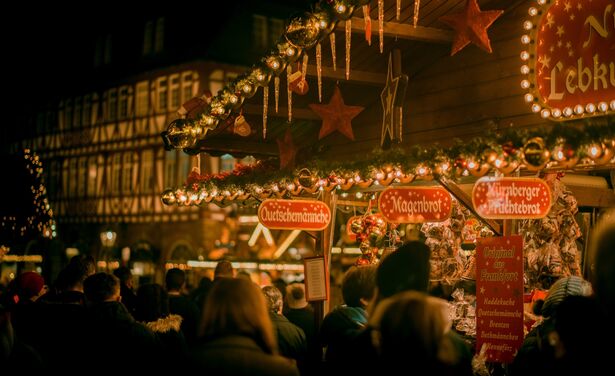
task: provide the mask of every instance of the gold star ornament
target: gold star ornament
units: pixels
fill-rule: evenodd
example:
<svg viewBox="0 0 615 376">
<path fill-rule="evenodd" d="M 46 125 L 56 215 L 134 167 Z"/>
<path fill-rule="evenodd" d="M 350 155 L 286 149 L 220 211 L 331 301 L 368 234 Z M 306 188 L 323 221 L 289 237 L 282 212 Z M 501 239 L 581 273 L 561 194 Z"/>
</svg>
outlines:
<svg viewBox="0 0 615 376">
<path fill-rule="evenodd" d="M 399 77 L 393 77 L 392 56 L 390 56 L 389 60 L 386 84 L 384 89 L 381 93 L 381 100 L 383 111 L 383 119 L 381 135 L 381 146 L 383 146 L 388 135 L 389 140 L 393 140 L 395 136 L 394 132 L 396 119 L 394 106 L 396 102 L 397 92 L 399 84 Z"/>
<path fill-rule="evenodd" d="M 443 16 L 438 19 L 447 24 L 457 32 L 452 46 L 451 57 L 467 46 L 471 42 L 490 53 L 492 52 L 489 38 L 486 30 L 492 25 L 494 21 L 504 13 L 504 10 L 481 11 L 476 0 L 467 0 L 464 11 L 455 14 Z"/>
<path fill-rule="evenodd" d="M 320 116 L 323 120 L 319 135 L 319 140 L 325 137 L 335 131 L 338 131 L 348 138 L 354 141 L 354 136 L 351 123 L 351 120 L 364 110 L 364 107 L 358 106 L 347 106 L 344 102 L 339 87 L 336 86 L 332 97 L 328 104 L 309 104 L 310 108 Z"/>
</svg>

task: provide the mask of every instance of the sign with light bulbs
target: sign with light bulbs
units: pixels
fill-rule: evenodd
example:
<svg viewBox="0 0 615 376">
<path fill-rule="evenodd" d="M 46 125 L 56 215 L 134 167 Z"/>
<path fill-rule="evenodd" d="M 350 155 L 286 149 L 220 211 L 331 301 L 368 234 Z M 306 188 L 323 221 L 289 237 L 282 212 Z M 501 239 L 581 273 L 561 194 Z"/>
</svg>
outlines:
<svg viewBox="0 0 615 376">
<path fill-rule="evenodd" d="M 522 61 L 521 72 L 525 77 L 521 80 L 521 87 L 526 90 L 525 101 L 530 104 L 531 110 L 545 118 L 562 121 L 586 117 L 603 115 L 615 112 L 615 24 L 615 6 L 611 0 L 566 1 L 537 0 L 528 10 L 529 18 L 523 22 L 524 35 L 520 38 L 524 48 L 520 56 Z"/>
</svg>

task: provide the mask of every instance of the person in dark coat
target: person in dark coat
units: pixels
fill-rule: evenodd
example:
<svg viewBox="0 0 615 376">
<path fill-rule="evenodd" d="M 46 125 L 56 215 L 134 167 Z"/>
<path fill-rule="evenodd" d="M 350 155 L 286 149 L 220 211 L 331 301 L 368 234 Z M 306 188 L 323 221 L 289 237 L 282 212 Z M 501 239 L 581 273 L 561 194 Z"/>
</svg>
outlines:
<svg viewBox="0 0 615 376">
<path fill-rule="evenodd" d="M 122 266 L 117 269 L 112 273 L 120 280 L 120 288 L 121 299 L 122 303 L 126 306 L 130 313 L 134 315 L 136 308 L 136 295 L 133 289 L 133 277 L 130 268 Z"/>
<path fill-rule="evenodd" d="M 193 301 L 183 294 L 186 279 L 184 271 L 178 268 L 173 268 L 168 270 L 165 279 L 166 287 L 169 297 L 169 307 L 170 313 L 180 315 L 183 319 L 181 326 L 182 331 L 188 344 L 192 344 L 196 340 L 200 310 Z"/>
<path fill-rule="evenodd" d="M 160 284 L 146 284 L 139 287 L 136 297 L 136 304 L 135 319 L 144 324 L 155 333 L 162 343 L 164 354 L 177 361 L 183 361 L 187 352 L 187 347 L 184 335 L 180 330 L 182 317 L 176 314 L 169 314 L 169 301 L 168 294 Z"/>
<path fill-rule="evenodd" d="M 344 354 L 348 347 L 348 343 L 367 325 L 368 319 L 366 309 L 368 303 L 374 294 L 376 268 L 372 265 L 352 267 L 345 273 L 342 283 L 342 295 L 345 304 L 337 307 L 326 315 L 320 328 L 320 341 L 326 347 L 325 356 L 325 364 L 327 369 L 340 371 L 344 369 L 344 365 L 341 360 L 351 356 Z"/>
<path fill-rule="evenodd" d="M 14 374 L 37 372 L 43 370 L 44 365 L 41 357 L 35 349 L 22 342 L 13 330 L 11 322 L 10 312 L 4 306 L 0 304 L 0 363 L 2 371 Z"/>
<path fill-rule="evenodd" d="M 192 350 L 187 364 L 187 368 L 198 373 L 224 376 L 228 375 L 241 376 L 297 376 L 299 373 L 292 361 L 278 355 L 276 340 L 265 299 L 256 284 L 243 279 L 226 278 L 216 282 L 208 295 L 201 321 L 200 339 Z"/>
<path fill-rule="evenodd" d="M 287 286 L 286 299 L 288 308 L 284 316 L 292 323 L 303 330 L 305 334 L 307 343 L 307 349 L 306 368 L 308 373 L 313 374 L 318 371 L 322 357 L 322 350 L 318 338 L 314 311 L 311 305 L 306 301 L 305 286 L 303 283 L 293 283 Z"/>
<path fill-rule="evenodd" d="M 119 279 L 111 274 L 103 273 L 97 273 L 87 278 L 84 283 L 85 292 L 89 303 L 88 310 L 88 335 L 84 345 L 87 351 L 84 357 L 86 364 L 96 364 L 96 371 L 109 371 L 116 370 L 118 365 L 122 365 L 123 369 L 134 371 L 152 368 L 156 369 L 155 360 L 161 356 L 161 345 L 155 334 L 144 325 L 135 321 L 127 309 L 120 301 L 120 286 Z"/>
</svg>

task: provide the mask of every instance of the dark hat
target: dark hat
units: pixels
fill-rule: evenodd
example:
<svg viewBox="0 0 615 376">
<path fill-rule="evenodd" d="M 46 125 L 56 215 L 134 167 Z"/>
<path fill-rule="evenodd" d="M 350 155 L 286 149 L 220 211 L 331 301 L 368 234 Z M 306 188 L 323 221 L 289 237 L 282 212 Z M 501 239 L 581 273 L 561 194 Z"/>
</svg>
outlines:
<svg viewBox="0 0 615 376">
<path fill-rule="evenodd" d="M 550 317 L 555 313 L 560 303 L 568 296 L 587 296 L 592 293 L 591 284 L 587 281 L 577 276 L 568 276 L 570 277 L 565 277 L 558 280 L 552 285 L 542 307 L 541 312 L 544 317 Z"/>
<path fill-rule="evenodd" d="M 26 272 L 19 275 L 16 279 L 16 290 L 18 296 L 22 299 L 28 299 L 35 296 L 39 295 L 44 286 L 44 281 L 43 277 L 39 274 L 35 272 Z"/>
<path fill-rule="evenodd" d="M 413 241 L 403 245 L 382 260 L 377 270 L 377 284 L 381 297 L 389 297 L 399 292 L 412 290 L 424 292 L 428 291 L 430 268 L 430 249 L 423 242 Z"/>
</svg>

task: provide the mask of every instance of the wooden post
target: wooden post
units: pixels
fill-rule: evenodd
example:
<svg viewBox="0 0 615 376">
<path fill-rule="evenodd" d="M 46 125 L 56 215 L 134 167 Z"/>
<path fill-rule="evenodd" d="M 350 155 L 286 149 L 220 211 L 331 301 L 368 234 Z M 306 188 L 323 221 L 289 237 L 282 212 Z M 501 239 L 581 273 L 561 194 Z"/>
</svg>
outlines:
<svg viewBox="0 0 615 376">
<path fill-rule="evenodd" d="M 322 233 L 317 242 L 316 251 L 317 255 L 323 255 L 325 259 L 327 286 L 329 286 L 331 259 L 331 250 L 335 228 L 337 200 L 337 196 L 334 191 L 330 192 L 323 191 L 322 201 L 331 209 L 331 221 L 329 225 Z M 319 329 L 325 314 L 329 312 L 329 300 L 324 301 L 319 301 L 314 303 L 316 326 Z"/>
</svg>

